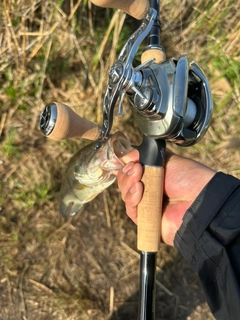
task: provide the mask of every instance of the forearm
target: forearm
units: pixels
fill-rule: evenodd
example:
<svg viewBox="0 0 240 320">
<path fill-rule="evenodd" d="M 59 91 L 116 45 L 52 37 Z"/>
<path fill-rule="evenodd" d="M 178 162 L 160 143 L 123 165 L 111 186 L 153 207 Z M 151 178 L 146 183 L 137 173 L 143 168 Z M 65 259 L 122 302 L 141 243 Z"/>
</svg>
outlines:
<svg viewBox="0 0 240 320">
<path fill-rule="evenodd" d="M 184 216 L 182 224 L 175 237 L 174 244 L 181 254 L 192 264 L 199 276 L 208 303 L 213 313 L 218 320 L 233 320 L 238 319 L 240 312 L 240 226 L 240 180 L 222 173 L 217 173 L 204 188 Z"/>
</svg>

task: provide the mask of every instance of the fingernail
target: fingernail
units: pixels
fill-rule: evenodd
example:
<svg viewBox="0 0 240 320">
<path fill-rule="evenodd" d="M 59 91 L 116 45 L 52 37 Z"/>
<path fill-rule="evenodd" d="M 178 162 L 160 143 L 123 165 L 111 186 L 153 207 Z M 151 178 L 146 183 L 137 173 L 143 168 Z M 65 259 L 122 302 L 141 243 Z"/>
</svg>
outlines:
<svg viewBox="0 0 240 320">
<path fill-rule="evenodd" d="M 130 188 L 129 192 L 132 194 L 136 192 L 137 191 L 136 184 L 135 184 Z"/>
<path fill-rule="evenodd" d="M 129 169 L 130 171 L 133 166 L 133 163 L 129 163 L 123 167 L 122 172 L 125 173 L 129 171 Z"/>
<path fill-rule="evenodd" d="M 129 175 L 129 176 L 133 174 L 135 171 L 134 167 L 132 167 L 128 172 L 127 170 L 127 175 Z"/>
</svg>

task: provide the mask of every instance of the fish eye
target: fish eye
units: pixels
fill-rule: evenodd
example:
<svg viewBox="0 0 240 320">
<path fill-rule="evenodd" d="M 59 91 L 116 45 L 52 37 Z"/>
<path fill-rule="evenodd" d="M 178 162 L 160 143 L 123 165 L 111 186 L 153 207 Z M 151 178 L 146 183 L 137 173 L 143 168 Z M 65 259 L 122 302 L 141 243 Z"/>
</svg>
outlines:
<svg viewBox="0 0 240 320">
<path fill-rule="evenodd" d="M 94 147 L 95 150 L 99 149 L 101 147 L 102 143 L 100 141 L 96 141 L 98 142 L 95 142 Z"/>
</svg>

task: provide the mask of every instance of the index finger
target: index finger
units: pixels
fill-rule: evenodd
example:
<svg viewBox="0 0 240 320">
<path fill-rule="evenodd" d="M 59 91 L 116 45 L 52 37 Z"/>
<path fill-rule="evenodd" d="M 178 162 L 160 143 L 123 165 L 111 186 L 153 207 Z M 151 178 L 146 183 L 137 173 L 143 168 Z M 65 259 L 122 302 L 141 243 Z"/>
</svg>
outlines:
<svg viewBox="0 0 240 320">
<path fill-rule="evenodd" d="M 125 164 L 130 163 L 128 162 L 133 162 L 135 163 L 139 161 L 139 154 L 138 150 L 135 149 L 133 150 L 129 153 L 122 157 L 120 157 L 120 160 Z M 113 174 L 117 176 L 119 171 L 120 170 L 113 170 Z"/>
<path fill-rule="evenodd" d="M 119 159 L 126 164 L 129 162 L 135 162 L 135 163 L 139 161 L 139 153 L 137 149 L 134 149 L 134 150 L 124 156 Z"/>
</svg>

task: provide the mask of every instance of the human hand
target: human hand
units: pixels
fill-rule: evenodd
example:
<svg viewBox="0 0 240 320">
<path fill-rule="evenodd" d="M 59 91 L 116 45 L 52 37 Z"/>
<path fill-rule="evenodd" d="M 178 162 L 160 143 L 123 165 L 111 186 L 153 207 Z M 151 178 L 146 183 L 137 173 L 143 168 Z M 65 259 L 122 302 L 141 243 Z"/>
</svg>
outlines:
<svg viewBox="0 0 240 320">
<path fill-rule="evenodd" d="M 162 241 L 169 245 L 173 245 L 173 241 L 176 233 L 182 223 L 182 219 L 186 211 L 191 205 L 205 185 L 209 182 L 216 172 L 213 170 L 195 161 L 167 152 L 166 155 L 166 159 L 164 183 L 163 213 L 162 217 L 161 230 Z M 118 173 L 117 179 L 119 188 L 126 206 L 126 211 L 129 217 L 137 224 L 137 207 L 143 195 L 143 186 L 141 179 L 143 172 L 142 164 L 138 163 L 139 157 L 137 150 L 136 149 L 121 159 L 127 164 Z"/>
</svg>

